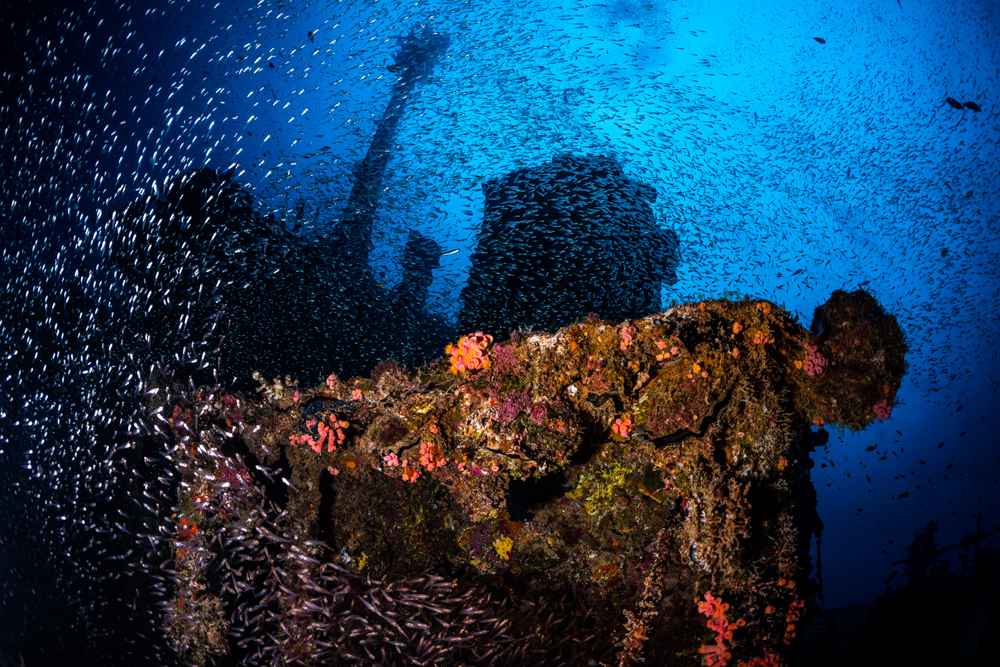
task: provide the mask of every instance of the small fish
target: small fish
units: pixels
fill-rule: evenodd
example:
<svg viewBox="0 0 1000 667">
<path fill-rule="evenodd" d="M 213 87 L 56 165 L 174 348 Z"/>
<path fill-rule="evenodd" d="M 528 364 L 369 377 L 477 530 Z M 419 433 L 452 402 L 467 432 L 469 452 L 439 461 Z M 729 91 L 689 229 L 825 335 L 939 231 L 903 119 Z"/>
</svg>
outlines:
<svg viewBox="0 0 1000 667">
<path fill-rule="evenodd" d="M 970 102 L 965 102 L 965 107 L 976 112 L 982 111 L 981 110 L 981 108 L 977 103 L 969 101 Z"/>
<path fill-rule="evenodd" d="M 825 44 L 826 42 L 826 40 L 822 38 L 818 37 L 814 37 L 813 39 L 817 42 L 821 44 Z"/>
<path fill-rule="evenodd" d="M 439 256 L 442 257 L 447 256 L 458 253 L 460 249 L 455 249 L 443 253 Z"/>
<path fill-rule="evenodd" d="M 312 31 L 308 31 L 308 37 L 310 41 L 314 43 L 314 32 Z"/>
<path fill-rule="evenodd" d="M 946 101 L 952 108 L 959 109 L 963 109 L 963 105 L 959 102 L 953 98 L 947 97 Z"/>
</svg>

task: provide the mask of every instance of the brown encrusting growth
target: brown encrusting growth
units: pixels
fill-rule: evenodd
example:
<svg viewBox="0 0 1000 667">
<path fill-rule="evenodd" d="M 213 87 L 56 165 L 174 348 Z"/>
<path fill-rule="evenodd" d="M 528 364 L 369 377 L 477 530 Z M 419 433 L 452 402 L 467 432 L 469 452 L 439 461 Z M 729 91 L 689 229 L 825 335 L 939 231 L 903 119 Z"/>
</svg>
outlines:
<svg viewBox="0 0 1000 667">
<path fill-rule="evenodd" d="M 903 375 L 905 346 L 899 326 L 867 293 L 837 293 L 817 311 L 812 333 L 769 301 L 707 301 L 682 305 L 643 319 L 611 324 L 592 317 L 553 333 L 517 332 L 504 342 L 477 331 L 451 345 L 444 359 L 415 370 L 383 362 L 368 379 L 329 377 L 324 385 L 304 389 L 291 379 L 260 381 L 258 396 L 231 396 L 210 388 L 160 392 L 149 408 L 168 415 L 181 482 L 175 521 L 175 598 L 167 622 L 177 650 L 192 662 L 265 661 L 280 655 L 289 664 L 451 662 L 512 664 L 532 655 L 546 664 L 638 664 L 777 664 L 793 640 L 811 589 L 808 555 L 810 535 L 820 529 L 808 474 L 815 428 L 828 424 L 857 430 L 888 413 Z"/>
</svg>

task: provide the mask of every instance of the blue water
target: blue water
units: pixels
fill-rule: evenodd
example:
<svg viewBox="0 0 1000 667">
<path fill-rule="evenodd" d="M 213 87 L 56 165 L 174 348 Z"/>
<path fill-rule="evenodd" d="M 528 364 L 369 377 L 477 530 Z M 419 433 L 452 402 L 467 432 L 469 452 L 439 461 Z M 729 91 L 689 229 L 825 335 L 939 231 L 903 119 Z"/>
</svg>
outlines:
<svg viewBox="0 0 1000 667">
<path fill-rule="evenodd" d="M 447 250 L 430 288 L 429 309 L 454 320 L 483 214 L 482 181 L 568 153 L 614 155 L 630 177 L 656 188 L 656 220 L 682 239 L 678 281 L 663 288 L 662 303 L 747 294 L 781 303 L 806 323 L 834 289 L 866 287 L 898 318 L 909 342 L 909 369 L 890 420 L 858 433 L 833 432 L 813 471 L 822 521 L 823 606 L 863 603 L 882 591 L 916 530 L 937 520 L 939 545 L 953 544 L 975 529 L 979 512 L 984 530 L 1000 525 L 998 374 L 1000 207 L 998 90 L 1000 5 L 991 1 L 616 2 L 198 2 L 95 4 L 90 10 L 28 7 L 0 14 L 12 37 L 4 47 L 0 176 L 4 272 L 43 276 L 64 272 L 65 248 L 92 248 L 91 270 L 101 274 L 100 242 L 112 211 L 193 167 L 233 168 L 264 210 L 288 219 L 300 198 L 308 204 L 300 234 L 319 236 L 336 224 L 395 78 L 390 68 L 396 36 L 419 24 L 450 35 L 451 48 L 411 99 L 401 122 L 376 218 L 372 269 L 390 287 L 399 281 L 401 252 L 409 229 L 417 229 Z M 31 388 L 10 379 L 47 361 L 10 347 L 6 332 L 2 344 L 0 475 L 5 513 L 36 512 L 31 557 L 68 560 L 91 526 L 82 488 L 103 485 L 95 431 L 37 407 L 59 405 L 54 387 Z M 0 532 L 0 563 L 18 563 L 28 535 L 22 523 Z M 21 421 L 27 402 L 51 429 L 43 438 Z M 0 590 L 11 605 L 16 574 L 15 566 L 0 569 Z M 53 628 L 78 623 L 85 609 L 54 614 Z M 21 627 L 2 628 L 5 645 L 14 645 Z M 0 312 L 0 332 L 21 326 Z M 982 108 L 952 108 L 946 98 Z"/>
</svg>

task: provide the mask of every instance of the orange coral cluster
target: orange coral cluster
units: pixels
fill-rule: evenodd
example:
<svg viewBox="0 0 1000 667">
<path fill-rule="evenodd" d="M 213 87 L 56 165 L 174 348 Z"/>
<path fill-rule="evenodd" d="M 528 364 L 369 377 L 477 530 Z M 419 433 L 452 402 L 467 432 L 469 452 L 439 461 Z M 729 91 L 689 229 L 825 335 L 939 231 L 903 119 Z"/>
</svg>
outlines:
<svg viewBox="0 0 1000 667">
<path fill-rule="evenodd" d="M 443 455 L 440 448 L 433 442 L 425 441 L 420 443 L 420 463 L 430 471 L 432 471 L 437 467 L 442 467 L 446 465 L 448 461 Z"/>
<path fill-rule="evenodd" d="M 402 460 L 401 467 L 403 468 L 402 477 L 403 481 L 407 481 L 414 483 L 418 480 L 421 475 L 420 469 L 414 468 L 408 468 L 408 461 Z"/>
<path fill-rule="evenodd" d="M 786 629 L 783 641 L 784 645 L 790 645 L 792 641 L 797 635 L 797 624 L 801 619 L 806 603 L 795 594 L 786 617 Z"/>
<path fill-rule="evenodd" d="M 656 361 L 663 361 L 679 354 L 680 350 L 675 346 L 668 351 L 656 355 Z M 666 342 L 660 340 L 656 341 L 656 345 L 659 350 L 664 350 L 666 347 Z"/>
<path fill-rule="evenodd" d="M 446 345 L 446 353 L 450 354 L 451 374 L 457 374 L 470 370 L 481 368 L 486 369 L 490 367 L 490 361 L 485 355 L 485 350 L 493 340 L 492 335 L 487 335 L 480 331 L 463 337 L 459 340 L 457 345 Z"/>
<path fill-rule="evenodd" d="M 700 651 L 705 657 L 705 662 L 708 667 L 725 667 L 731 655 L 724 642 L 733 638 L 733 631 L 746 625 L 742 618 L 734 623 L 730 623 L 724 613 L 729 609 L 730 605 L 713 596 L 710 591 L 705 593 L 705 600 L 698 603 L 698 612 L 708 617 L 707 627 L 717 633 L 715 643 L 703 645 Z"/>
<path fill-rule="evenodd" d="M 197 526 L 192 522 L 182 517 L 178 519 L 178 531 L 177 531 L 179 539 L 183 541 L 189 541 L 198 531 Z"/>
</svg>

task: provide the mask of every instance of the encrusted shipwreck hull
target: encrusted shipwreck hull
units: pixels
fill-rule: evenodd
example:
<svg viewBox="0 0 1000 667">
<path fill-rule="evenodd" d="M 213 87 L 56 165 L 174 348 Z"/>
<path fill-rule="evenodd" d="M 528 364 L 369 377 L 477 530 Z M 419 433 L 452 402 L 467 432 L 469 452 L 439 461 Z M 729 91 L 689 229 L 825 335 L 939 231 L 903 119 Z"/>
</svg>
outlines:
<svg viewBox="0 0 1000 667">
<path fill-rule="evenodd" d="M 633 664 L 643 658 L 654 664 L 779 664 L 791 644 L 812 589 L 808 559 L 810 535 L 819 530 L 808 458 L 824 423 L 857 429 L 888 415 L 904 370 L 905 345 L 898 325 L 866 292 L 838 293 L 818 309 L 810 332 L 769 301 L 712 301 L 681 305 L 651 317 L 615 324 L 594 317 L 552 333 L 518 333 L 502 343 L 484 335 L 467 335 L 437 362 L 413 371 L 385 361 L 369 377 L 300 388 L 292 379 L 262 381 L 258 397 L 230 395 L 217 388 L 169 387 L 153 396 L 149 411 L 170 416 L 160 433 L 171 442 L 180 482 L 171 542 L 175 595 L 167 611 L 167 629 L 183 659 L 193 663 L 386 664 L 520 664 L 526 657 L 544 664 Z"/>
</svg>

